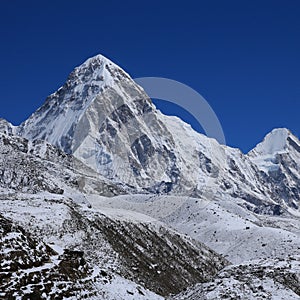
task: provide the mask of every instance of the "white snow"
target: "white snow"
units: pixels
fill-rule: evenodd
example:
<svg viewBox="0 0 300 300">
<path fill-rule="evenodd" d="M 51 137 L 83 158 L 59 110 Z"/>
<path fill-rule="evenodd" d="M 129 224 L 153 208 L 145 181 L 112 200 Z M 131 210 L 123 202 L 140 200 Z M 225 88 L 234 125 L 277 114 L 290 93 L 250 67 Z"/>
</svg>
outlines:
<svg viewBox="0 0 300 300">
<path fill-rule="evenodd" d="M 94 209 L 98 209 L 102 212 L 114 210 L 122 210 L 122 214 L 128 216 L 132 215 L 132 211 L 140 213 L 141 221 L 149 221 L 145 214 L 168 224 L 180 232 L 187 234 L 196 239 L 204 243 L 219 253 L 224 254 L 232 263 L 240 263 L 246 260 L 252 259 L 276 257 L 285 257 L 286 253 L 293 254 L 297 254 L 300 243 L 300 220 L 296 219 L 290 220 L 285 217 L 262 216 L 254 214 L 241 206 L 244 201 L 226 197 L 212 200 L 198 199 L 190 197 L 163 196 L 155 195 L 124 195 L 111 198 L 99 197 L 95 195 L 87 196 L 89 201 Z M 128 211 L 126 215 L 124 209 Z"/>
<path fill-rule="evenodd" d="M 268 134 L 267 134 L 263 141 L 256 146 L 255 148 L 255 152 L 260 154 L 261 155 L 273 155 L 279 152 L 284 151 L 287 145 L 287 139 L 290 134 L 290 130 L 283 128 L 277 128 L 273 130 Z"/>
<path fill-rule="evenodd" d="M 268 134 L 266 136 L 262 142 L 258 144 L 255 148 L 248 153 L 250 158 L 259 168 L 261 170 L 268 174 L 269 171 L 274 171 L 278 170 L 279 166 L 276 162 L 276 155 L 279 154 L 287 153 L 287 139 L 291 134 L 289 130 L 284 128 L 278 128 L 273 130 Z"/>
</svg>

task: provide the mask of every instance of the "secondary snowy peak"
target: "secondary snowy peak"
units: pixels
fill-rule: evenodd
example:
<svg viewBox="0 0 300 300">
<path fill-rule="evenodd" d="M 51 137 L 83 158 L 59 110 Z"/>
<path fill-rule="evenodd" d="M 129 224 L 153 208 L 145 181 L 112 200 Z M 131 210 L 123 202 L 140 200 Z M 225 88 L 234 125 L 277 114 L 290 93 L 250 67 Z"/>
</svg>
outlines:
<svg viewBox="0 0 300 300">
<path fill-rule="evenodd" d="M 248 153 L 248 155 L 251 159 L 260 169 L 266 173 L 273 171 L 278 169 L 278 163 L 279 165 L 278 157 L 281 156 L 290 156 L 288 155 L 297 156 L 300 152 L 300 142 L 297 137 L 292 134 L 288 129 L 282 128 L 278 128 L 273 130 L 268 134 L 266 136 L 262 142 L 258 144 L 255 148 Z"/>
<path fill-rule="evenodd" d="M 269 134 L 267 134 L 263 141 L 256 146 L 253 150 L 251 150 L 249 154 L 252 156 L 265 155 L 273 155 L 280 152 L 285 151 L 288 145 L 288 138 L 292 136 L 291 132 L 288 129 L 284 128 L 277 128 L 272 130 Z"/>
<path fill-rule="evenodd" d="M 275 198 L 283 200 L 289 206 L 297 209 L 299 207 L 300 195 L 300 143 L 299 139 L 286 129 L 275 129 L 266 136 L 262 143 L 258 144 L 253 150 L 249 152 L 248 156 L 253 163 L 265 174 L 264 185 L 268 185 L 273 199 Z"/>
</svg>

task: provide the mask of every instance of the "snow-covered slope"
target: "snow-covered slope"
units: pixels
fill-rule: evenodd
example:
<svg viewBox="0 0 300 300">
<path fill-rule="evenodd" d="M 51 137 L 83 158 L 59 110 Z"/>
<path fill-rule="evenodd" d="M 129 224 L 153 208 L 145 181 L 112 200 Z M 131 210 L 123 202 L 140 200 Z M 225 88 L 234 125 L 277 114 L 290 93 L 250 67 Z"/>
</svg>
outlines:
<svg viewBox="0 0 300 300">
<path fill-rule="evenodd" d="M 285 260 L 260 260 L 248 262 L 238 265 L 228 267 L 224 270 L 211 282 L 203 284 L 198 284 L 175 296 L 168 298 L 174 300 L 197 300 L 201 299 L 205 300 L 226 299 L 234 300 L 238 299 L 243 300 L 252 300 L 263 299 L 274 300 L 281 299 L 296 300 L 300 299 L 300 268 L 299 257 L 290 257 Z"/>
<path fill-rule="evenodd" d="M 264 299 L 300 299 L 300 219 L 296 217 L 260 215 L 245 208 L 243 199 L 234 199 L 230 197 L 224 197 L 210 201 L 200 198 L 151 195 L 127 195 L 107 198 L 96 195 L 87 195 L 88 199 L 94 208 L 106 212 L 123 215 L 125 211 L 134 211 L 154 217 L 171 226 L 180 232 L 192 237 L 196 240 L 201 241 L 222 255 L 233 264 L 218 273 L 211 281 L 191 287 L 176 296 L 171 296 L 167 299 L 185 300 L 212 299 L 241 299 L 245 300 Z"/>
<path fill-rule="evenodd" d="M 0 299 L 46 299 L 47 295 L 50 298 L 82 298 L 87 297 L 94 298 L 96 291 L 93 287 L 93 279 L 97 277 L 92 275 L 85 261 L 79 252 L 71 251 L 66 251 L 60 255 L 51 248 L 42 242 L 34 239 L 30 230 L 26 230 L 22 227 L 7 219 L 0 215 L 0 255 L 1 263 L 0 272 L 1 280 Z"/>
<path fill-rule="evenodd" d="M 188 235 L 204 243 L 227 258 L 232 263 L 240 263 L 251 259 L 254 260 L 262 258 L 269 259 L 276 257 L 281 259 L 285 259 L 287 254 L 294 255 L 299 254 L 300 244 L 300 221 L 298 218 L 278 216 L 261 215 L 253 213 L 246 208 L 244 204 L 245 200 L 228 197 L 217 198 L 212 201 L 208 199 L 177 196 L 143 195 L 126 195 L 109 198 L 103 197 L 96 195 L 87 195 L 88 200 L 92 206 L 103 211 L 110 209 L 116 210 L 123 209 L 138 212 L 155 218 L 171 226 L 180 232 Z"/>
<path fill-rule="evenodd" d="M 35 195 L 17 194 L 10 194 L 1 200 L 1 213 L 11 220 L 10 222 L 17 223 L 29 232 L 32 238 L 54 250 L 57 254 L 50 254 L 54 257 L 45 259 L 47 269 L 54 268 L 63 257 L 64 248 L 76 256 L 84 257 L 86 270 L 78 268 L 85 272 L 80 276 L 73 275 L 77 279 L 83 277 L 82 281 L 87 284 L 78 289 L 82 292 L 94 294 L 96 285 L 101 292 L 96 299 L 102 299 L 100 296 L 103 291 L 107 291 L 107 299 L 160 299 L 157 295 L 149 293 L 149 289 L 160 295 L 166 296 L 172 293 L 177 293 L 189 286 L 198 282 L 207 282 L 221 269 L 228 264 L 226 260 L 202 244 L 169 229 L 162 223 L 138 214 L 135 215 L 134 221 L 131 221 L 131 214 L 126 215 L 125 219 L 116 216 L 112 217 L 93 209 L 89 209 L 76 205 L 73 200 L 62 196 L 52 196 L 44 193 Z M 6 248 L 1 253 L 1 264 L 7 266 L 9 259 Z M 117 278 L 124 294 L 118 298 L 114 297 L 114 289 L 118 287 Z M 20 289 L 29 289 L 30 282 L 22 284 L 20 281 Z M 23 250 L 21 245 L 19 249 L 12 243 L 12 251 Z M 96 283 L 89 287 L 86 277 Z M 5 287 L 0 284 L 0 292 Z M 58 292 L 63 293 L 62 285 Z M 128 296 L 126 290 L 126 280 L 127 284 Z M 48 290 L 47 297 L 51 296 Z M 55 256 L 59 253 L 61 257 Z"/>
</svg>

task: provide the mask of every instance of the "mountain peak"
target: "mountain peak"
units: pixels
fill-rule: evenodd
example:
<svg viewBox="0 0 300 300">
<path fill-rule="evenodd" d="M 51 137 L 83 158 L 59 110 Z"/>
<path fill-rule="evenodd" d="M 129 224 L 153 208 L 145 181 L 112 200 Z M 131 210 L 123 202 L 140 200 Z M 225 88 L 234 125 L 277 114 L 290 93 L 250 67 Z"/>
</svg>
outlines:
<svg viewBox="0 0 300 300">
<path fill-rule="evenodd" d="M 86 60 L 86 61 L 71 72 L 67 79 L 66 83 L 46 99 L 45 103 L 28 119 L 18 127 L 18 133 L 26 138 L 35 139 L 43 139 L 48 141 L 52 144 L 61 148 L 65 151 L 69 153 L 71 147 L 75 126 L 94 100 L 109 90 L 113 90 L 118 94 L 122 95 L 122 99 L 128 99 L 123 95 L 120 87 L 126 83 L 129 85 L 133 82 L 129 75 L 107 58 L 100 54 Z M 103 103 L 113 101 L 114 97 L 102 97 Z"/>
<path fill-rule="evenodd" d="M 75 71 L 79 72 L 82 70 L 89 69 L 93 72 L 96 72 L 100 70 L 103 71 L 107 66 L 111 66 L 119 68 L 119 67 L 110 60 L 104 56 L 100 54 L 97 55 L 86 60 L 80 65 L 75 68 L 73 72 Z"/>
<path fill-rule="evenodd" d="M 274 155 L 285 150 L 288 144 L 288 137 L 293 135 L 292 134 L 288 129 L 284 128 L 276 128 L 271 131 L 271 132 L 267 134 L 262 142 L 257 145 L 254 149 L 249 152 L 250 155 Z"/>
<path fill-rule="evenodd" d="M 274 171 L 278 170 L 279 166 L 278 155 L 283 154 L 293 155 L 293 153 L 297 155 L 298 151 L 300 154 L 300 143 L 297 137 L 292 134 L 291 131 L 285 128 L 276 128 L 266 135 L 263 141 L 257 145 L 254 149 L 249 152 L 248 154 L 252 161 L 257 165 L 259 169 L 267 173 L 270 171 Z"/>
<path fill-rule="evenodd" d="M 98 54 L 94 56 L 87 59 L 86 60 L 81 66 L 88 65 L 96 64 L 101 63 L 106 63 L 111 65 L 115 65 L 116 66 L 112 61 L 103 55 L 102 54 Z"/>
<path fill-rule="evenodd" d="M 96 55 L 96 56 L 89 58 L 80 65 L 75 68 L 68 77 L 67 84 L 72 85 L 76 84 L 77 85 L 85 85 L 102 87 L 107 86 L 111 86 L 121 77 L 119 76 L 129 78 L 131 77 L 126 73 L 117 65 L 107 58 L 101 54 Z"/>
</svg>

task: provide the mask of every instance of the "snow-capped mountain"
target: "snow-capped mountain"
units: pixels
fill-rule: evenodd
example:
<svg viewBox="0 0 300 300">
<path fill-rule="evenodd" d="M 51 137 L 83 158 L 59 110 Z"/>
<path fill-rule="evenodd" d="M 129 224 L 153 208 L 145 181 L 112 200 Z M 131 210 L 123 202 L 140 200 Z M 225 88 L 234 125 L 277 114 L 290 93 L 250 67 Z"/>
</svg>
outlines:
<svg viewBox="0 0 300 300">
<path fill-rule="evenodd" d="M 273 200 L 274 199 L 281 204 L 283 200 L 289 207 L 297 209 L 299 208 L 300 200 L 300 176 L 299 178 L 300 170 L 300 142 L 288 129 L 275 129 L 267 135 L 263 141 L 259 144 L 248 154 L 250 158 L 266 176 L 266 180 Z"/>
<path fill-rule="evenodd" d="M 164 124 L 164 120 L 158 119 L 158 113 L 148 97 L 140 87 L 121 69 L 103 56 L 97 56 L 88 60 L 72 72 L 65 85 L 47 99 L 44 105 L 25 122 L 21 125 L 18 131 L 20 135 L 30 139 L 44 139 L 68 153 L 73 153 L 77 157 L 104 176 L 121 183 L 133 186 L 138 189 L 152 191 L 156 190 L 171 189 L 171 185 L 179 180 L 179 175 L 177 159 L 173 150 L 176 146 L 172 135 Z M 182 176 L 181 180 L 190 185 L 188 178 Z"/>
<path fill-rule="evenodd" d="M 248 154 L 243 154 L 240 150 L 221 145 L 215 140 L 193 131 L 191 127 L 176 117 L 167 117 L 157 110 L 142 88 L 135 83 L 126 72 L 105 57 L 99 55 L 89 59 L 74 70 L 60 89 L 48 97 L 42 107 L 20 126 L 15 126 L 0 118 L 0 279 L 0 299 L 52 299 L 56 297 L 60 299 L 220 299 L 298 299 L 300 295 L 300 274 L 299 261 L 300 239 L 300 141 L 288 129 L 275 129 Z"/>
<path fill-rule="evenodd" d="M 278 180 L 283 180 L 282 176 L 261 172 L 262 165 L 256 162 L 261 162 L 270 146 L 265 142 L 248 155 L 243 155 L 240 150 L 220 145 L 214 140 L 193 131 L 191 127 L 175 117 L 167 117 L 159 112 L 145 93 L 123 70 L 105 57 L 99 55 L 89 59 L 71 73 L 66 83 L 56 92 L 47 98 L 46 103 L 17 129 L 18 134 L 31 140 L 38 139 L 45 140 L 68 153 L 72 153 L 80 160 L 103 176 L 119 184 L 132 187 L 138 192 L 166 192 L 192 196 L 225 193 L 237 198 L 241 198 L 248 202 L 250 208 L 269 213 L 281 213 L 287 206 L 297 208 L 299 200 L 299 189 L 296 183 L 300 176 L 296 171 L 287 192 L 283 186 L 286 182 L 282 182 L 282 192 L 278 194 Z M 298 147 L 291 146 L 287 151 L 291 151 L 291 159 L 298 159 Z M 297 138 L 289 134 L 289 140 L 296 145 L 300 144 Z M 279 141 L 275 148 L 281 146 Z"/>
</svg>

